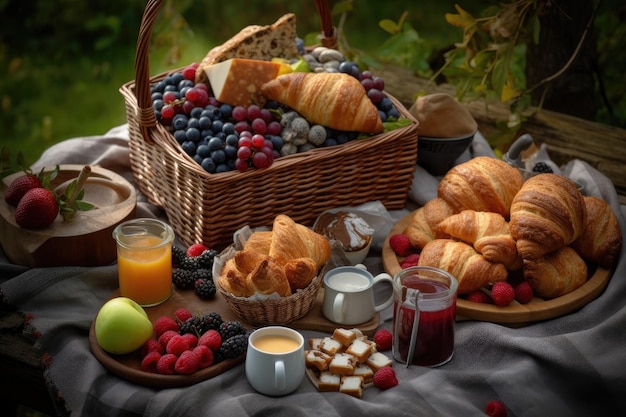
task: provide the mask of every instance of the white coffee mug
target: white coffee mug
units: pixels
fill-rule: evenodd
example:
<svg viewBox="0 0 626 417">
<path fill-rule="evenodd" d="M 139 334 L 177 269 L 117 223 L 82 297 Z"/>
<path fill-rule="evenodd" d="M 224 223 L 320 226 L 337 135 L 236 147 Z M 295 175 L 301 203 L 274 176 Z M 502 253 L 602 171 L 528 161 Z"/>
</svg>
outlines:
<svg viewBox="0 0 626 417">
<path fill-rule="evenodd" d="M 371 273 L 364 268 L 356 266 L 341 266 L 328 271 L 324 277 L 324 287 L 323 314 L 329 320 L 335 323 L 345 325 L 353 325 L 368 322 L 378 312 L 390 306 L 393 300 L 393 291 L 383 303 L 376 305 L 374 295 L 374 285 L 383 282 L 388 282 L 391 288 L 394 282 L 389 274 L 382 273 L 373 278 Z"/>
<path fill-rule="evenodd" d="M 249 337 L 245 365 L 246 376 L 251 386 L 260 393 L 270 396 L 281 396 L 291 393 L 299 387 L 305 375 L 304 344 L 304 338 L 298 331 L 282 326 L 269 326 L 257 329 Z"/>
</svg>

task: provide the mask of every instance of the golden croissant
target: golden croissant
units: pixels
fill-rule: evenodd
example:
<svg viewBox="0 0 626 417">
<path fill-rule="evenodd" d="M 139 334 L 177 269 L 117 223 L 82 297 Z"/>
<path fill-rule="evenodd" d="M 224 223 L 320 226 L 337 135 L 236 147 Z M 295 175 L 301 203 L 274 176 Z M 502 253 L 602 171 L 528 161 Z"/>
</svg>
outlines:
<svg viewBox="0 0 626 417">
<path fill-rule="evenodd" d="M 523 273 L 524 277 L 529 283 L 533 289 L 535 294 L 544 298 L 555 298 L 566 294 L 582 286 L 587 281 L 587 266 L 583 259 L 570 246 L 566 246 L 537 259 L 531 260 L 524 260 Z"/>
<path fill-rule="evenodd" d="M 587 211 L 587 220 L 585 226 L 585 231 L 572 243 L 571 247 L 575 249 L 582 258 L 588 261 L 597 263 L 604 268 L 609 269 L 618 257 L 622 247 L 622 238 L 620 226 L 618 220 L 609 204 L 605 201 L 599 198 L 591 196 L 585 196 L 584 199 Z"/>
<path fill-rule="evenodd" d="M 452 208 L 442 199 L 435 197 L 427 202 L 424 206 L 417 209 L 413 215 L 410 224 L 404 229 L 403 233 L 408 237 L 412 247 L 422 249 L 429 241 L 439 238 L 449 238 L 449 234 L 445 233 L 439 226 L 441 221 L 453 214 Z"/>
<path fill-rule="evenodd" d="M 511 206 L 511 215 L 509 226 L 511 234 L 516 241 L 518 252 L 523 259 L 536 259 L 570 244 L 580 236 L 585 227 L 587 214 L 583 196 L 572 181 L 563 176 L 550 173 L 535 175 L 527 180 L 515 197 Z"/>
<path fill-rule="evenodd" d="M 312 123 L 343 131 L 356 131 L 366 133 L 379 133 L 383 131 L 382 121 L 376 107 L 371 101 L 361 83 L 355 77 L 341 73 L 321 73 L 293 72 L 279 76 L 275 79 L 266 83 L 261 87 L 261 91 L 266 98 L 277 101 L 290 107 Z"/>
<path fill-rule="evenodd" d="M 454 276 L 458 281 L 458 294 L 465 294 L 471 292 L 491 283 L 499 281 L 505 281 L 508 277 L 508 271 L 502 264 L 489 262 L 471 246 L 463 242 L 450 239 L 435 239 L 427 244 L 422 251 L 418 263 L 419 266 L 429 266 L 445 270 Z"/>
<path fill-rule="evenodd" d="M 461 212 L 450 216 L 440 222 L 439 227 L 442 231 L 457 239 L 462 240 L 473 245 L 477 252 L 481 253 L 487 260 L 491 262 L 504 264 L 510 271 L 521 268 L 521 259 L 518 255 L 515 241 L 510 234 L 508 223 L 501 214 L 490 212 L 479 212 L 472 210 L 464 210 Z"/>
<path fill-rule="evenodd" d="M 466 209 L 499 213 L 508 220 L 511 206 L 513 199 L 524 183 L 523 178 L 519 170 L 503 161 L 492 157 L 483 156 L 474 158 L 464 163 L 455 166 L 442 178 L 438 187 L 438 196 L 446 201 L 456 213 Z"/>
</svg>

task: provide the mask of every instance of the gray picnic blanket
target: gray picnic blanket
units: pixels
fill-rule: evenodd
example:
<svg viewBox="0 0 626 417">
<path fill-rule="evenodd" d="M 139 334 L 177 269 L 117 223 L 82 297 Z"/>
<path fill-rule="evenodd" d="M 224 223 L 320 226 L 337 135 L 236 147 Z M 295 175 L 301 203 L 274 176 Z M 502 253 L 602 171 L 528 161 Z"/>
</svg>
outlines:
<svg viewBox="0 0 626 417">
<path fill-rule="evenodd" d="M 295 393 L 275 399 L 256 393 L 247 382 L 242 364 L 220 375 L 186 388 L 155 389 L 131 383 L 108 372 L 91 353 L 88 340 L 89 328 L 99 308 L 117 288 L 117 265 L 90 267 L 27 268 L 11 264 L 0 253 L 0 288 L 5 303 L 32 317 L 27 331 L 36 338 L 36 346 L 52 358 L 45 374 L 52 396 L 60 398 L 59 413 L 75 416 L 244 416 L 344 416 L 348 415 L 425 416 L 483 416 L 485 405 L 492 400 L 502 400 L 506 405 L 509 416 L 555 416 L 626 415 L 626 265 L 623 249 L 608 286 L 602 294 L 577 311 L 555 318 L 517 328 L 473 320 L 457 321 L 455 351 L 451 362 L 437 368 L 407 367 L 394 363 L 400 385 L 385 391 L 367 387 L 361 399 L 338 393 L 321 393 L 306 379 Z M 113 170 L 132 181 L 129 162 L 127 126 L 122 125 L 101 136 L 70 139 L 47 149 L 34 167 L 58 164 L 90 164 Z M 562 173 L 585 185 L 585 192 L 597 195 L 610 202 L 619 217 L 622 235 L 626 237 L 626 206 L 620 206 L 613 186 L 607 178 L 584 162 L 576 160 L 562 168 Z M 410 204 L 421 205 L 432 196 L 438 180 L 417 166 Z M 458 161 L 492 152 L 479 133 L 471 147 Z M 137 216 L 167 218 L 161 210 L 151 205 L 140 194 Z M 383 271 L 380 253 L 374 250 L 365 262 L 372 273 Z M 391 329 L 391 311 L 383 311 L 381 327 Z M 326 335 L 315 331 L 301 331 L 305 338 Z M 389 215 L 397 219 L 407 213 L 399 210 Z"/>
</svg>

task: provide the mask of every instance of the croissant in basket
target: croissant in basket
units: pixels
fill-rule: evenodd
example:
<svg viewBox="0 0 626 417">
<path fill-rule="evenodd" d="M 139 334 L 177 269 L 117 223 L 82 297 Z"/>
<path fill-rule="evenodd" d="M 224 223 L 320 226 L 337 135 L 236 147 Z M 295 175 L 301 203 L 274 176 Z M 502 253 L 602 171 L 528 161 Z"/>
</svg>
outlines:
<svg viewBox="0 0 626 417">
<path fill-rule="evenodd" d="M 253 233 L 245 244 L 243 249 L 236 252 L 234 256 L 225 263 L 218 279 L 221 286 L 232 295 L 243 297 L 249 297 L 256 293 L 267 294 L 277 293 L 281 297 L 288 296 L 300 289 L 306 288 L 317 275 L 319 270 L 330 258 L 330 244 L 325 237 L 316 233 L 285 215 L 277 215 L 274 221 L 272 231 L 258 231 Z"/>
<path fill-rule="evenodd" d="M 341 73 L 318 73 L 294 72 L 279 76 L 275 79 L 264 84 L 261 88 L 263 95 L 269 99 L 277 101 L 288 106 L 306 118 L 309 122 L 344 131 L 354 131 L 368 133 L 379 133 L 383 131 L 382 121 L 376 107 L 368 97 L 364 87 L 357 79 L 349 75 Z"/>
</svg>

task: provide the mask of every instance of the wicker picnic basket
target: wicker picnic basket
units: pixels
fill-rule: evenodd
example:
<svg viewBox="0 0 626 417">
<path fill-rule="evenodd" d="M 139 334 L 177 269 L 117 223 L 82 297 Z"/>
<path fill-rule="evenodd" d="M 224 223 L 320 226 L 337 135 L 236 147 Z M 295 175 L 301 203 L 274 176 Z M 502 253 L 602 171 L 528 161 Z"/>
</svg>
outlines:
<svg viewBox="0 0 626 417">
<path fill-rule="evenodd" d="M 135 66 L 135 80 L 125 84 L 119 89 L 124 97 L 130 138 L 129 146 L 131 167 L 138 187 L 151 203 L 163 208 L 179 240 L 185 245 L 201 242 L 212 248 L 221 249 L 231 244 L 234 231 L 247 224 L 253 227 L 270 225 L 277 214 L 286 214 L 301 224 L 310 225 L 321 212 L 339 206 L 351 206 L 378 200 L 388 209 L 399 209 L 404 207 L 417 161 L 417 122 L 400 102 L 388 94 L 402 116 L 412 120 L 410 125 L 389 132 L 331 147 L 319 148 L 279 158 L 268 168 L 210 174 L 184 152 L 168 129 L 157 122 L 152 106 L 150 86 L 176 70 L 150 77 L 148 55 L 152 29 L 163 0 L 149 0 L 145 9 L 138 38 Z M 332 44 L 335 37 L 327 1 L 316 1 L 323 28 L 322 41 L 324 45 Z"/>
</svg>

